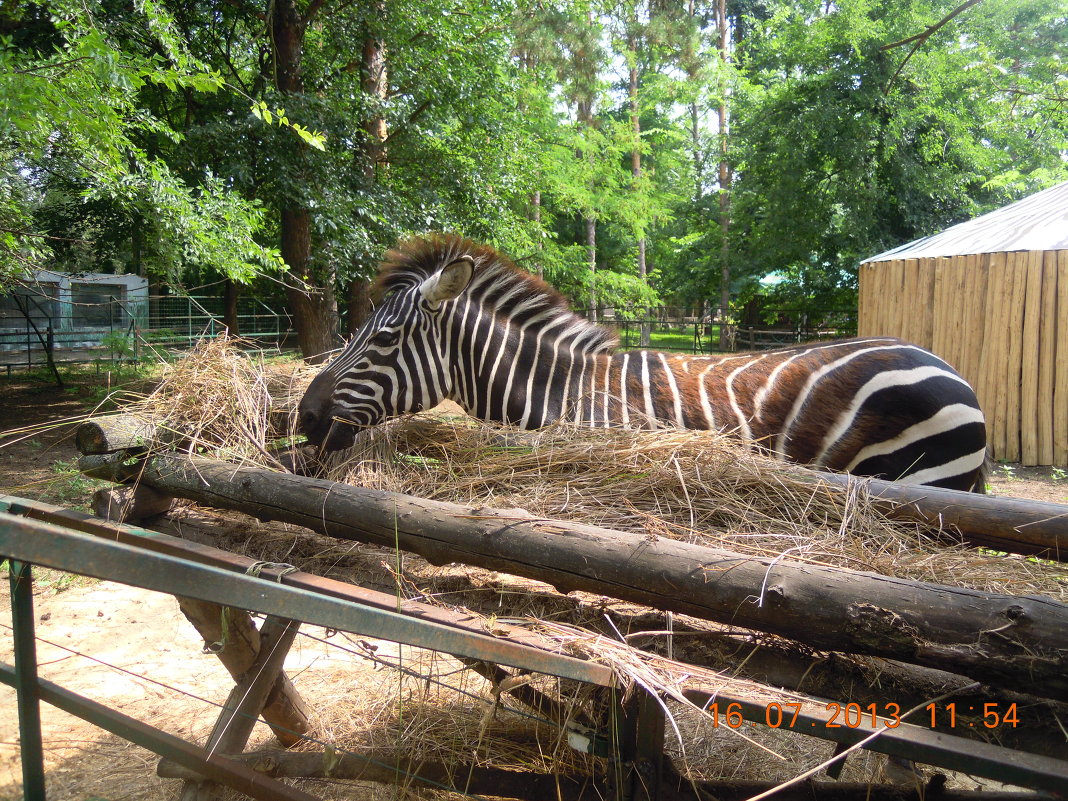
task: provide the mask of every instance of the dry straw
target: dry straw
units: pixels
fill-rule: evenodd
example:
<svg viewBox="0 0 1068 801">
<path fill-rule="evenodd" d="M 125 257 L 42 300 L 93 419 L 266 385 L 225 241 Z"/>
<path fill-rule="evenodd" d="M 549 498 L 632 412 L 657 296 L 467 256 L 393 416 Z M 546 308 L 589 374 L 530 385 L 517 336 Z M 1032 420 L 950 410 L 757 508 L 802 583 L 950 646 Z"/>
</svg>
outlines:
<svg viewBox="0 0 1068 801">
<path fill-rule="evenodd" d="M 338 481 L 470 505 L 525 509 L 533 514 L 683 540 L 757 556 L 792 559 L 989 591 L 1068 598 L 1062 566 L 949 544 L 935 531 L 885 518 L 871 503 L 859 482 L 849 494 L 814 482 L 789 466 L 748 449 L 724 434 L 676 430 L 595 430 L 559 425 L 533 433 L 474 421 L 455 410 L 400 419 L 359 434 L 354 448 L 325 460 L 321 474 Z M 218 341 L 201 345 L 169 370 L 154 393 L 131 403 L 126 410 L 186 435 L 188 448 L 280 469 L 278 447 L 293 442 L 296 403 L 313 372 L 289 364 L 271 367 L 242 354 L 231 342 Z M 567 624 L 541 620 L 535 625 L 566 649 L 608 662 L 627 685 L 643 685 L 661 697 L 682 701 L 683 686 L 722 687 L 752 700 L 782 700 L 782 696 L 764 687 L 665 659 Z M 418 748 L 439 758 L 470 759 L 471 726 L 486 738 L 486 728 L 461 705 L 447 713 L 435 709 L 442 699 L 427 695 L 424 706 L 391 724 L 423 738 Z M 534 753 L 560 760 L 560 751 L 539 740 L 530 754 L 512 753 L 498 742 L 494 761 L 519 767 L 535 763 Z M 508 585 L 520 601 L 502 613 L 519 616 L 525 585 L 517 580 Z M 448 725 L 431 724 L 432 715 L 459 715 Z M 434 739 L 446 731 L 463 732 L 459 738 Z M 679 744 L 693 739 L 691 732 L 677 731 Z M 386 706 L 363 721 L 391 714 Z"/>
</svg>

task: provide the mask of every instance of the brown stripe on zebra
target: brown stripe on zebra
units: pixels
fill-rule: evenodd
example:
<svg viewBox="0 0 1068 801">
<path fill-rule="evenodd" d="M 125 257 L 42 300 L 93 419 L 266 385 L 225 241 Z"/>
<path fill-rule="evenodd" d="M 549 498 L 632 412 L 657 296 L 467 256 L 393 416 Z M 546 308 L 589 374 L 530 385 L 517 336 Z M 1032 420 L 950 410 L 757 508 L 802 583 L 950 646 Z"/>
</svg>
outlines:
<svg viewBox="0 0 1068 801">
<path fill-rule="evenodd" d="M 452 398 L 475 416 L 534 428 L 563 419 L 594 426 L 676 427 L 725 430 L 780 458 L 890 479 L 980 490 L 986 443 L 985 423 L 973 391 L 949 365 L 921 348 L 892 339 L 872 338 L 801 346 L 772 352 L 698 357 L 649 351 L 617 352 L 613 334 L 575 315 L 558 293 L 541 280 L 524 273 L 493 249 L 455 237 L 433 237 L 405 243 L 382 269 L 379 284 L 390 293 L 341 354 L 313 381 L 301 403 L 300 421 L 310 440 L 332 450 L 351 442 L 353 426 L 366 426 Z M 433 375 L 433 392 L 426 387 L 426 375 Z"/>
<path fill-rule="evenodd" d="M 985 434 L 983 418 L 971 388 L 946 364 L 923 349 L 892 339 L 867 339 L 797 347 L 781 351 L 724 357 L 693 357 L 642 352 L 604 358 L 628 363 L 627 382 L 611 390 L 627 401 L 627 410 L 606 421 L 603 415 L 581 420 L 593 424 L 618 423 L 647 426 L 669 425 L 688 428 L 716 428 L 729 431 L 782 458 L 837 470 L 854 470 L 867 459 L 882 458 L 936 436 L 956 432 L 957 449 L 936 442 L 929 453 L 915 448 L 899 468 L 935 480 L 956 478 L 935 469 L 944 464 L 957 465 L 946 470 L 975 475 L 985 460 Z M 954 457 L 940 461 L 943 450 Z M 965 480 L 951 482 L 961 487 Z"/>
</svg>

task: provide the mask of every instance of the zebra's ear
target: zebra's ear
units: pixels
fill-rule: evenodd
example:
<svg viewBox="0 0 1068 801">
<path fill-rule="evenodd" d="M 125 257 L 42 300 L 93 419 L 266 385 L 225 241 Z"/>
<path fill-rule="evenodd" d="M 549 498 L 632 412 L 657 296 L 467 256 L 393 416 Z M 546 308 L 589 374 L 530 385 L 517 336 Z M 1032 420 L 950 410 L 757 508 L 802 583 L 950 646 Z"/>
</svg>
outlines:
<svg viewBox="0 0 1068 801">
<path fill-rule="evenodd" d="M 438 306 L 441 302 L 454 299 L 467 288 L 473 274 L 474 263 L 472 258 L 468 256 L 463 256 L 446 265 L 438 272 L 424 280 L 420 288 L 421 293 L 426 301 L 433 306 Z"/>
</svg>

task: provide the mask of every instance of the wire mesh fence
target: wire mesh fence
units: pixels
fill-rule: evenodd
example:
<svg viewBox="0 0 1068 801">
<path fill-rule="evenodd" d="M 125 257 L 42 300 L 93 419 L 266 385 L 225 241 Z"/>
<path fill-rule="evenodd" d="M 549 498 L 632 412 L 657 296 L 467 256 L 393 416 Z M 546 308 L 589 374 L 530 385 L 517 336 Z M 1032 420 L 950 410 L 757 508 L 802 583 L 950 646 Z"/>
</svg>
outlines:
<svg viewBox="0 0 1068 801">
<path fill-rule="evenodd" d="M 52 362 L 77 362 L 138 360 L 144 358 L 165 358 L 174 351 L 181 351 L 200 339 L 216 337 L 228 330 L 223 298 L 183 295 L 150 296 L 133 301 L 109 295 L 66 301 L 29 291 L 15 291 L 1 299 L 3 307 L 0 311 L 0 364 L 10 374 L 14 368 L 34 369 Z M 275 310 L 258 298 L 244 297 L 238 300 L 236 311 L 237 334 L 254 345 L 266 349 L 281 349 L 292 332 L 292 321 L 287 313 Z"/>
</svg>

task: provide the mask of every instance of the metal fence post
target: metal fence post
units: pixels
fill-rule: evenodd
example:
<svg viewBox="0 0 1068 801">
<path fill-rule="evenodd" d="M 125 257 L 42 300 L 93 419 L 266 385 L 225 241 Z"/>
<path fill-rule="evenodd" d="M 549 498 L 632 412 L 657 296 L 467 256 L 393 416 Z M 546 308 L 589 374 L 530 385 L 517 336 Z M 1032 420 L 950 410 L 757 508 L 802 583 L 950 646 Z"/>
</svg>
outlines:
<svg viewBox="0 0 1068 801">
<path fill-rule="evenodd" d="M 23 778 L 23 798 L 27 801 L 44 801 L 45 789 L 35 641 L 31 565 L 10 559 L 9 566 L 16 685 L 20 734 L 20 747 Z"/>
</svg>

